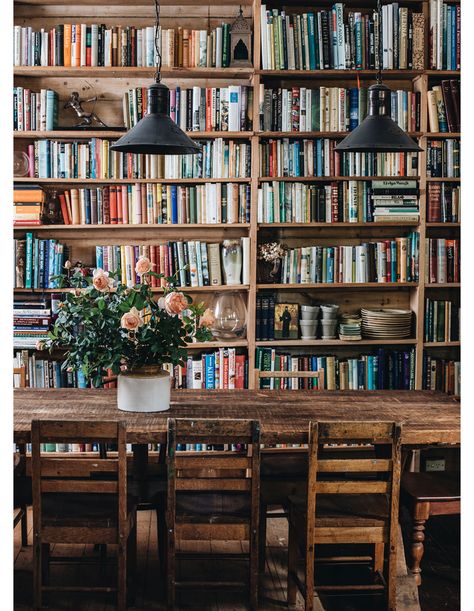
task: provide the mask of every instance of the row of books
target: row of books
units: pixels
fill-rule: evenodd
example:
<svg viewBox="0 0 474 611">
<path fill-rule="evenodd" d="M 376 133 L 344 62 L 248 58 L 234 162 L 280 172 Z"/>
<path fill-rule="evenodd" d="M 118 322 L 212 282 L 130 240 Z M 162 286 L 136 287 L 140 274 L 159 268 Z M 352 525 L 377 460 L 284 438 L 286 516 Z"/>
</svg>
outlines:
<svg viewBox="0 0 474 611">
<path fill-rule="evenodd" d="M 363 87 L 344 88 L 323 86 L 314 89 L 296 86 L 291 88 L 266 88 L 261 84 L 259 90 L 259 123 L 261 131 L 307 132 L 312 131 L 335 132 L 353 131 L 368 114 L 367 99 L 367 88 Z M 395 89 L 391 94 L 391 116 L 401 129 L 414 132 L 420 130 L 421 93 Z"/>
<path fill-rule="evenodd" d="M 222 247 L 220 243 L 208 243 L 190 239 L 186 242 L 172 241 L 157 245 L 96 245 L 96 259 L 95 266 L 106 271 L 120 271 L 121 282 L 131 287 L 140 280 L 135 271 L 135 265 L 141 255 L 147 256 L 153 264 L 153 271 L 169 276 L 177 275 L 176 285 L 182 287 L 215 286 L 227 284 L 224 264 L 221 267 L 221 253 Z M 236 241 L 236 246 L 241 249 L 241 257 L 240 284 L 249 284 L 250 264 L 249 260 L 250 238 L 244 237 Z M 151 286 L 163 286 L 166 282 L 152 277 Z"/>
<path fill-rule="evenodd" d="M 156 183 L 101 186 L 94 188 L 73 188 L 59 194 L 63 222 L 68 225 L 135 224 L 185 224 L 189 223 L 206 224 L 250 223 L 250 206 L 251 188 L 249 184 L 227 183 L 209 183 L 191 186 L 184 186 Z"/>
<path fill-rule="evenodd" d="M 411 232 L 408 236 L 382 241 L 364 242 L 359 245 L 313 246 L 307 246 L 296 248 L 291 248 L 286 251 L 282 261 L 280 283 L 286 284 L 335 283 L 353 283 L 418 282 L 419 233 Z"/>
<path fill-rule="evenodd" d="M 198 359 L 188 356 L 186 366 L 185 387 L 191 389 L 242 389 L 248 387 L 248 360 L 245 354 L 236 354 L 236 348 L 220 348 L 214 352 L 204 353 Z"/>
<path fill-rule="evenodd" d="M 13 87 L 13 128 L 17 131 L 40 131 L 53 130 L 57 127 L 58 121 L 58 112 L 59 100 L 57 92 L 49 89 L 42 89 L 38 92 L 33 91 L 27 87 Z"/>
<path fill-rule="evenodd" d="M 436 390 L 459 396 L 461 392 L 461 364 L 459 360 L 455 360 L 435 357 L 430 355 L 425 352 L 423 359 L 423 389 L 428 390 Z"/>
<path fill-rule="evenodd" d="M 424 15 L 399 6 L 398 2 L 382 6 L 381 23 L 377 10 L 369 14 L 353 11 L 346 11 L 343 3 L 337 2 L 330 9 L 289 15 L 285 10 L 268 9 L 264 3 L 261 7 L 261 49 L 262 67 L 266 70 L 275 70 L 372 69 L 424 69 Z M 382 65 L 379 66 L 378 49 L 381 40 L 383 50 Z"/>
<path fill-rule="evenodd" d="M 428 190 L 427 213 L 427 222 L 445 222 L 447 223 L 460 221 L 460 212 L 461 190 L 459 185 L 445 182 L 439 183 L 428 183 Z"/>
<path fill-rule="evenodd" d="M 307 355 L 294 355 L 271 348 L 257 347 L 256 352 L 256 367 L 263 371 L 324 371 L 324 389 L 331 390 L 410 390 L 415 388 L 415 349 L 397 350 L 378 349 L 375 354 L 368 354 L 352 358 L 342 358 L 332 355 L 323 356 Z M 318 380 L 311 378 L 283 378 L 279 379 L 264 378 L 260 379 L 260 388 L 275 389 L 318 389 Z"/>
<path fill-rule="evenodd" d="M 40 225 L 42 221 L 43 210 L 46 197 L 44 190 L 38 185 L 26 185 L 14 184 L 13 197 L 13 203 L 14 209 L 13 222 L 14 226 L 36 225 Z"/>
<path fill-rule="evenodd" d="M 335 148 L 337 142 L 328 138 L 300 139 L 280 138 L 282 139 L 270 139 L 266 142 L 260 142 L 260 175 L 270 177 L 376 176 L 416 176 L 418 172 L 418 153 L 336 153 Z"/>
<path fill-rule="evenodd" d="M 244 85 L 230 85 L 226 87 L 199 87 L 185 88 L 177 87 L 170 90 L 169 112 L 171 119 L 175 122 L 185 131 L 244 131 L 252 129 L 253 98 L 253 89 Z M 124 124 L 128 129 L 132 127 L 147 113 L 147 97 L 146 88 L 136 88 L 124 91 L 123 106 Z"/>
<path fill-rule="evenodd" d="M 108 27 L 103 24 L 63 23 L 49 29 L 34 30 L 31 26 L 14 25 L 14 66 L 125 66 L 152 67 L 158 65 L 158 55 L 155 45 L 155 27 L 116 26 Z M 210 30 L 197 30 L 179 27 L 174 29 L 158 28 L 158 48 L 161 52 L 162 66 L 191 67 L 228 67 L 230 63 L 230 24 L 224 23 Z"/>
<path fill-rule="evenodd" d="M 37 140 L 27 148 L 30 164 L 30 176 L 34 170 L 34 176 L 40 178 L 97 178 L 101 179 L 114 178 L 146 178 L 150 179 L 197 178 L 239 178 L 250 176 L 251 153 L 250 143 L 243 142 L 225 141 L 221 138 L 202 141 L 202 151 L 196 155 L 141 155 L 110 151 L 110 145 L 114 142 L 105 139 L 93 138 L 89 141 Z"/>
<path fill-rule="evenodd" d="M 427 94 L 428 107 L 429 129 L 432 132 L 460 132 L 460 83 L 459 79 L 453 79 L 451 80 L 442 80 L 440 85 L 435 85 Z"/>
<path fill-rule="evenodd" d="M 264 182 L 258 190 L 258 201 L 257 218 L 259 223 L 298 223 L 321 222 L 331 223 L 344 222 L 359 222 L 415 221 L 419 220 L 418 190 L 416 181 L 397 181 L 380 180 L 376 181 L 354 181 L 334 182 L 324 185 L 284 182 Z"/>
<path fill-rule="evenodd" d="M 433 238 L 427 238 L 425 242 L 426 251 L 425 264 L 425 281 L 430 284 L 435 283 L 445 284 L 448 283 L 456 283 L 460 282 L 460 251 L 458 239 Z"/>
<path fill-rule="evenodd" d="M 17 353 L 14 358 L 14 367 L 25 365 L 27 372 L 27 386 L 31 388 L 86 388 L 90 387 L 81 371 L 74 372 L 70 372 L 62 368 L 62 361 L 54 358 L 46 358 L 41 354 L 29 353 L 27 349 Z M 19 386 L 19 380 L 14 380 L 14 386 Z M 30 347 L 34 348 L 34 345 Z"/>
<path fill-rule="evenodd" d="M 435 177 L 460 178 L 460 140 L 456 138 L 448 139 L 442 140 L 427 140 L 427 160 L 426 175 L 429 177 Z"/>
<path fill-rule="evenodd" d="M 458 341 L 460 338 L 460 307 L 455 303 L 448 300 L 433 300 L 428 297 L 425 301 L 425 342 L 445 342 Z"/>
<path fill-rule="evenodd" d="M 13 318 L 13 342 L 15 348 L 35 348 L 37 340 L 38 341 L 47 339 L 48 331 L 57 311 L 58 295 L 53 294 L 51 299 L 41 298 L 36 297 L 33 299 L 15 299 L 14 303 Z"/>
<path fill-rule="evenodd" d="M 40 289 L 42 288 L 49 289 L 58 287 L 58 281 L 50 278 L 63 272 L 63 265 L 67 258 L 67 247 L 55 239 L 43 239 L 35 238 L 31 232 L 27 232 L 24 239 L 14 239 L 14 272 L 13 276 L 14 288 Z"/>
<path fill-rule="evenodd" d="M 431 69 L 450 70 L 460 70 L 461 41 L 461 9 L 460 4 L 449 4 L 440 0 L 430 0 L 430 28 L 429 33 L 430 41 L 429 64 Z"/>
</svg>

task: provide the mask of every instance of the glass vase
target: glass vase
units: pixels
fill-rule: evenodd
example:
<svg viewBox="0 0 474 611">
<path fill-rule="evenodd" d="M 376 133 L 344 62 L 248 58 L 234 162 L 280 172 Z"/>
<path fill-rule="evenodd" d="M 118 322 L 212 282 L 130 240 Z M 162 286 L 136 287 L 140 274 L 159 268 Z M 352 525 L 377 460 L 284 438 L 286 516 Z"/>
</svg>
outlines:
<svg viewBox="0 0 474 611">
<path fill-rule="evenodd" d="M 214 338 L 218 340 L 233 340 L 245 337 L 246 332 L 247 310 L 246 305 L 241 293 L 237 291 L 231 291 L 217 294 L 212 303 L 211 308 L 215 318 L 215 322 L 211 328 L 211 332 Z"/>
</svg>

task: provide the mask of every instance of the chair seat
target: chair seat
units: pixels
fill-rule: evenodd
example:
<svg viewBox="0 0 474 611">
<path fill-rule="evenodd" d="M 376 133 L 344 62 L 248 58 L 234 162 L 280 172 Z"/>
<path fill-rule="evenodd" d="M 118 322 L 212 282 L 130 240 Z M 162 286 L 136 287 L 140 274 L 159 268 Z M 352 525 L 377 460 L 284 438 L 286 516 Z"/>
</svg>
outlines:
<svg viewBox="0 0 474 611">
<path fill-rule="evenodd" d="M 408 473 L 402 473 L 401 484 L 401 490 L 404 495 L 408 495 L 412 501 L 421 502 L 432 502 L 455 501 L 460 499 L 460 476 L 459 472 L 440 472 Z"/>
<path fill-rule="evenodd" d="M 53 526 L 72 527 L 78 526 L 110 528 L 118 526 L 118 499 L 116 494 L 81 493 L 47 493 L 42 496 L 42 527 Z M 127 513 L 130 514 L 136 509 L 137 499 L 132 495 L 127 495 Z"/>
</svg>

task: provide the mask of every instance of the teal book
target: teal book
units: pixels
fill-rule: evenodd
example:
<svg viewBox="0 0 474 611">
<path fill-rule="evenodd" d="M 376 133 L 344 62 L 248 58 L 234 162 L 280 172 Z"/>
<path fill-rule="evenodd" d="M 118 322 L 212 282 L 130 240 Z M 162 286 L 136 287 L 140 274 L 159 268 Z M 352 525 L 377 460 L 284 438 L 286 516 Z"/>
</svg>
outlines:
<svg viewBox="0 0 474 611">
<path fill-rule="evenodd" d="M 309 54 L 309 58 L 310 64 L 309 68 L 312 70 L 316 70 L 316 47 L 315 24 L 314 13 L 309 12 L 311 13 L 307 13 L 307 26 L 308 32 Z"/>
<path fill-rule="evenodd" d="M 29 289 L 33 288 L 32 284 L 33 268 L 33 235 L 31 232 L 27 232 L 25 238 L 26 236 L 26 254 L 25 277 L 25 288 Z"/>
<path fill-rule="evenodd" d="M 52 90 L 46 90 L 46 130 L 50 131 L 56 129 L 57 125 L 58 113 L 58 96 L 56 92 Z"/>
<path fill-rule="evenodd" d="M 311 131 L 321 131 L 320 126 L 320 93 L 319 89 L 313 89 L 311 95 Z"/>
<path fill-rule="evenodd" d="M 35 238 L 33 242 L 33 288 L 39 288 L 39 240 Z"/>
</svg>

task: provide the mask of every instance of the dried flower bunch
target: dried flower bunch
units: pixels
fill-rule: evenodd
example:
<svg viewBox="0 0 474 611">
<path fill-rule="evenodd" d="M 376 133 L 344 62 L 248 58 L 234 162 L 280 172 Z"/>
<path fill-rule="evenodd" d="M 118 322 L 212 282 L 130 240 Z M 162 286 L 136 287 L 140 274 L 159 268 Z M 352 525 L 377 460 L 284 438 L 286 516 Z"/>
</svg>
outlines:
<svg viewBox="0 0 474 611">
<path fill-rule="evenodd" d="M 77 268 L 71 276 L 71 264 L 67 261 L 64 266 L 68 273 L 57 276 L 60 287 L 69 286 L 75 290 L 67 293 L 60 305 L 58 315 L 48 340 L 37 349 L 67 348 L 63 367 L 73 371 L 81 369 L 86 378 L 98 387 L 109 369 L 116 375 L 124 369 L 132 371 L 148 365 L 183 364 L 187 355 L 186 344 L 193 341 L 206 341 L 211 339 L 209 328 L 214 322 L 212 314 L 202 303 L 193 306 L 191 297 L 175 288 L 176 276 L 165 278 L 167 284 L 160 298 L 155 301 L 150 283 L 151 276 L 161 279 L 165 276 L 152 272 L 152 264 L 148 258 L 142 256 L 137 262 L 135 270 L 141 281 L 132 287 L 128 287 L 120 281 L 119 274 L 95 269 L 92 277 L 87 277 Z"/>
<path fill-rule="evenodd" d="M 269 262 L 274 262 L 279 259 L 283 258 L 287 249 L 286 245 L 276 242 L 271 242 L 258 245 L 258 259 L 263 260 Z"/>
</svg>

